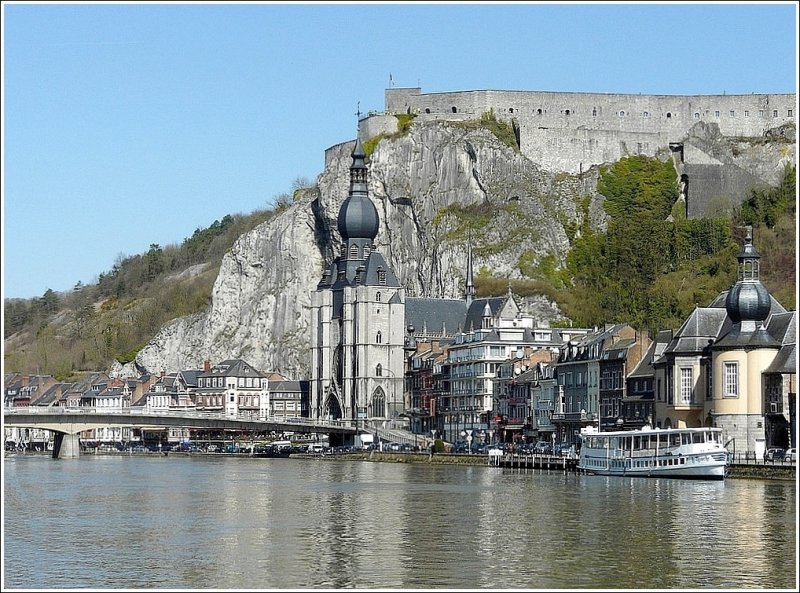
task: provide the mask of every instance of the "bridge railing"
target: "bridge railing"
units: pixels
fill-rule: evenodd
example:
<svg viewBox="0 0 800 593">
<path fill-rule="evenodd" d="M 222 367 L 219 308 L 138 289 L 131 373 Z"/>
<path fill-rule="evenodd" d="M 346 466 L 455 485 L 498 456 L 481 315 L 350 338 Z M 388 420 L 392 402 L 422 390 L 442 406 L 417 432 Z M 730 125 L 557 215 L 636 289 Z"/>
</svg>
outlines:
<svg viewBox="0 0 800 593">
<path fill-rule="evenodd" d="M 269 416 L 261 417 L 247 413 L 241 412 L 235 416 L 230 416 L 222 412 L 213 412 L 201 410 L 189 409 L 184 410 L 134 407 L 99 407 L 26 406 L 22 407 L 3 407 L 3 414 L 75 415 L 80 414 L 98 414 L 166 417 L 195 419 L 199 418 L 271 423 L 309 427 L 319 426 L 324 427 L 351 428 L 355 427 L 354 421 L 350 420 L 315 419 L 299 417 Z"/>
</svg>

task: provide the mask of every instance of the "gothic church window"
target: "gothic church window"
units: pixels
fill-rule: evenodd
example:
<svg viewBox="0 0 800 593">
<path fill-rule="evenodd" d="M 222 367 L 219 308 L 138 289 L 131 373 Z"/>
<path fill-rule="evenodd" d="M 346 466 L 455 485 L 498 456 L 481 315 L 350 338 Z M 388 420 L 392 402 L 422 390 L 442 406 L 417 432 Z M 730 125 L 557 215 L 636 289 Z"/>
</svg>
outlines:
<svg viewBox="0 0 800 593">
<path fill-rule="evenodd" d="M 376 343 L 381 344 L 382 342 L 382 334 L 379 330 L 376 335 Z"/>
<path fill-rule="evenodd" d="M 668 119 L 671 119 L 672 115 L 671 112 L 669 112 L 666 114 L 666 118 Z"/>
<path fill-rule="evenodd" d="M 376 295 L 376 300 L 377 302 L 381 302 L 382 297 L 380 292 L 377 292 Z"/>
<path fill-rule="evenodd" d="M 382 377 L 382 365 L 380 364 L 379 363 L 376 367 L 376 376 L 378 377 Z"/>
<path fill-rule="evenodd" d="M 592 116 L 597 116 L 597 110 L 598 109 L 594 108 L 592 110 Z"/>
<path fill-rule="evenodd" d="M 457 107 L 453 106 L 452 109 L 452 113 L 457 113 Z"/>
<path fill-rule="evenodd" d="M 375 390 L 373 394 L 371 405 L 371 417 L 385 417 L 385 411 L 386 399 L 383 391 L 380 387 Z"/>
</svg>

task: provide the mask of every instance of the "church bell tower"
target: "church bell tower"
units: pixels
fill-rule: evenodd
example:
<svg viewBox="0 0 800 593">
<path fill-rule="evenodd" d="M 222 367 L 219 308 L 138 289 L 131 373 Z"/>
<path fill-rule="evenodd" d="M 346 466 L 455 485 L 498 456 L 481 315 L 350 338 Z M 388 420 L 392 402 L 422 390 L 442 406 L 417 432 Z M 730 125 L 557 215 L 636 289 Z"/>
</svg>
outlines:
<svg viewBox="0 0 800 593">
<path fill-rule="evenodd" d="M 393 270 L 375 248 L 374 240 L 380 227 L 378 213 L 368 194 L 368 173 L 363 146 L 357 138 L 352 155 L 349 194 L 340 207 L 337 224 L 341 242 L 340 254 L 325 271 L 312 296 L 311 343 L 312 366 L 310 414 L 312 418 L 352 420 L 356 426 L 366 427 L 368 423 L 393 418 L 404 412 L 404 356 L 405 298 L 404 291 Z"/>
</svg>

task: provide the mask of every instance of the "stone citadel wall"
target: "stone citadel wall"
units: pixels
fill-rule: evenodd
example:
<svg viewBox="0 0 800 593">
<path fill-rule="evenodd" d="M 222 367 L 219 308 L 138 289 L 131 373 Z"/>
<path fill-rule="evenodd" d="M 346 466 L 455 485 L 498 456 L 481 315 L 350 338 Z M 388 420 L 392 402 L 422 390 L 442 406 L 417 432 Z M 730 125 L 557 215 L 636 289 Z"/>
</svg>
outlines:
<svg viewBox="0 0 800 593">
<path fill-rule="evenodd" d="M 716 124 L 725 137 L 761 137 L 768 130 L 796 121 L 796 94 L 707 95 L 685 96 L 478 90 L 458 92 L 422 93 L 420 88 L 390 88 L 385 91 L 386 114 L 415 113 L 420 121 L 474 119 L 491 110 L 499 120 L 515 125 L 519 132 L 520 150 L 525 156 L 549 170 L 579 173 L 595 165 L 614 162 L 627 155 L 640 154 L 651 156 L 686 137 L 691 127 L 700 122 Z M 364 131 L 372 132 L 392 125 L 380 116 L 371 116 L 375 123 L 364 123 Z"/>
</svg>

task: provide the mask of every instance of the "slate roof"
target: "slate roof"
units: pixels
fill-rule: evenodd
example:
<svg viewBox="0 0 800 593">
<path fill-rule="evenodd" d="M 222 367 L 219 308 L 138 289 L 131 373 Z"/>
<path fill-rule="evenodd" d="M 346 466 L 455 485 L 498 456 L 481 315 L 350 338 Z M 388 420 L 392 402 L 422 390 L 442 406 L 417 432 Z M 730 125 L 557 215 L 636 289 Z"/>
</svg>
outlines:
<svg viewBox="0 0 800 593">
<path fill-rule="evenodd" d="M 286 381 L 269 381 L 269 390 L 271 393 L 280 392 L 302 392 L 300 381 L 284 380 Z"/>
<path fill-rule="evenodd" d="M 652 363 L 662 354 L 672 337 L 672 332 L 668 330 L 658 332 L 655 339 L 648 348 L 645 354 L 638 364 L 629 375 L 629 377 L 650 377 L 654 376 L 655 371 Z"/>
<path fill-rule="evenodd" d="M 600 360 L 608 361 L 613 360 L 619 360 L 625 358 L 628 350 L 632 345 L 636 343 L 636 340 L 632 338 L 628 338 L 620 340 L 616 343 L 605 348 L 600 356 Z"/>
<path fill-rule="evenodd" d="M 778 341 L 783 344 L 792 344 L 796 343 L 796 312 L 775 313 L 767 320 L 767 331 Z"/>
<path fill-rule="evenodd" d="M 266 376 L 246 362 L 240 359 L 228 359 L 215 365 L 208 371 L 198 371 L 197 377 L 227 376 L 240 377 L 247 376 L 262 377 Z"/>
<path fill-rule="evenodd" d="M 796 362 L 797 356 L 795 343 L 781 348 L 771 363 L 762 373 L 767 373 L 796 374 Z"/>
<path fill-rule="evenodd" d="M 407 297 L 405 307 L 406 325 L 413 325 L 416 336 L 423 333 L 430 335 L 441 334 L 445 336 L 451 336 L 462 330 L 466 311 L 465 300 L 412 297 Z"/>
<path fill-rule="evenodd" d="M 726 290 L 721 292 L 718 296 L 714 298 L 708 306 L 708 308 L 720 308 L 725 309 L 727 296 L 729 291 Z M 770 294 L 770 299 L 771 303 L 770 314 L 785 313 L 786 309 Z"/>
<path fill-rule="evenodd" d="M 774 360 L 763 372 L 768 373 L 796 374 L 797 359 L 796 344 L 796 312 L 787 312 L 774 315 L 768 320 L 768 330 L 775 339 L 780 341 L 782 345 Z"/>
<path fill-rule="evenodd" d="M 32 402 L 32 405 L 41 406 L 51 406 L 56 404 L 59 400 L 62 394 L 69 390 L 74 384 L 72 383 L 56 383 L 44 392 L 39 398 Z"/>
<path fill-rule="evenodd" d="M 695 353 L 700 352 L 709 345 L 709 340 L 715 341 L 724 326 L 730 327 L 731 322 L 724 307 L 713 307 L 703 308 L 697 307 L 675 333 L 670 343 L 664 351 L 664 355 L 670 354 Z"/>
<path fill-rule="evenodd" d="M 487 303 L 491 311 L 492 317 L 496 317 L 506 302 L 508 297 L 493 297 L 477 299 L 473 300 L 466 312 L 466 316 L 463 322 L 463 331 L 468 332 L 471 330 L 477 330 L 481 328 L 484 311 Z"/>
</svg>

